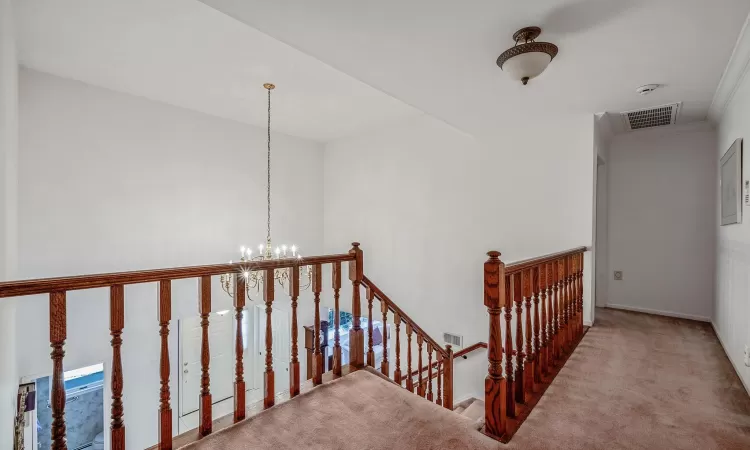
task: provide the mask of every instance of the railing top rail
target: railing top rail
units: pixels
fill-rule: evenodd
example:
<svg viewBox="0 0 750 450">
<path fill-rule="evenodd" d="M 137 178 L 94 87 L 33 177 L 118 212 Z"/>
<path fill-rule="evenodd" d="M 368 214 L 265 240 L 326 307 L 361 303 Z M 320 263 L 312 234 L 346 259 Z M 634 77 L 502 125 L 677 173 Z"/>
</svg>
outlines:
<svg viewBox="0 0 750 450">
<path fill-rule="evenodd" d="M 402 320 L 409 323 L 416 333 L 419 334 L 433 346 L 435 350 L 445 357 L 449 356 L 448 355 L 447 351 L 416 324 L 417 323 L 406 314 L 385 294 L 370 280 L 365 275 L 362 282 L 365 286 L 370 288 L 378 299 L 385 301 L 391 311 L 399 315 Z"/>
<path fill-rule="evenodd" d="M 584 246 L 564 251 L 527 259 L 506 264 L 505 269 L 505 275 L 507 276 L 539 265 L 544 263 L 551 262 L 563 257 L 584 252 L 589 249 L 585 246 Z"/>
<path fill-rule="evenodd" d="M 233 272 L 254 271 L 285 268 L 337 262 L 351 261 L 356 258 L 353 254 L 341 254 L 307 257 L 300 259 L 287 259 L 263 261 L 252 261 L 209 265 L 122 272 L 53 278 L 33 279 L 0 283 L 0 298 L 42 294 L 60 291 L 68 291 L 106 287 L 114 285 L 121 285 L 134 284 L 219 275 Z"/>
</svg>

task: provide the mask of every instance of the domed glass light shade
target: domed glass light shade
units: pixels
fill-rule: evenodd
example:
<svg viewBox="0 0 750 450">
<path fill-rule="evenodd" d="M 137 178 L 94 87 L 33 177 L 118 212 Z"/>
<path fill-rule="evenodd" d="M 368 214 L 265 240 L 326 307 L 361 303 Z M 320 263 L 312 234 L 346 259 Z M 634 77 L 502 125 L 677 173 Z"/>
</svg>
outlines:
<svg viewBox="0 0 750 450">
<path fill-rule="evenodd" d="M 558 48 L 554 44 L 543 42 L 536 42 L 533 40 L 541 34 L 541 29 L 537 27 L 527 27 L 518 31 L 513 35 L 516 45 L 507 50 L 500 55 L 497 60 L 497 64 L 502 70 L 510 75 L 513 79 L 522 82 L 525 86 L 531 78 L 535 78 L 543 72 L 558 52 Z"/>
</svg>

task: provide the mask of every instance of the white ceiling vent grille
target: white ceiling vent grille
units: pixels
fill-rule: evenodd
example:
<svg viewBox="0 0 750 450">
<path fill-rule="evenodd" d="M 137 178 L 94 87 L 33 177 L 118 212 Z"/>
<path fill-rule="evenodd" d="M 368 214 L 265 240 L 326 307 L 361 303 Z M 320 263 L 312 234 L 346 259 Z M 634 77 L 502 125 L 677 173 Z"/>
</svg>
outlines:
<svg viewBox="0 0 750 450">
<path fill-rule="evenodd" d="M 450 333 L 445 332 L 443 336 L 444 340 L 444 343 L 452 345 L 454 348 L 457 347 L 463 347 L 463 336 L 461 336 L 456 334 Z"/>
<path fill-rule="evenodd" d="M 645 109 L 629 111 L 621 113 L 627 129 L 632 130 L 654 127 L 669 125 L 675 124 L 682 103 L 674 103 Z"/>
</svg>

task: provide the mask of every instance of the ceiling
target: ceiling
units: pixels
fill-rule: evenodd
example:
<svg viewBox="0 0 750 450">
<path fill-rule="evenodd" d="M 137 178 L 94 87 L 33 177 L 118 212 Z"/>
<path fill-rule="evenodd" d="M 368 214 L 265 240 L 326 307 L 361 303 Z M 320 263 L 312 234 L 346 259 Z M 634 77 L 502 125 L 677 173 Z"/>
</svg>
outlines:
<svg viewBox="0 0 750 450">
<path fill-rule="evenodd" d="M 201 0 L 210 5 L 378 89 L 470 133 L 502 132 L 501 122 L 514 118 L 533 118 L 543 114 L 615 112 L 679 101 L 684 104 L 677 123 L 703 120 L 750 7 L 748 0 L 543 0 L 529 1 L 381 0 L 374 2 L 343 0 L 273 0 Z M 518 28 L 536 24 L 544 30 L 539 40 L 554 42 L 561 50 L 545 73 L 525 86 L 508 80 L 494 62 L 499 54 L 513 44 L 511 36 Z M 637 96 L 634 88 L 647 83 L 661 83 L 664 87 L 648 96 Z"/>
<path fill-rule="evenodd" d="M 266 93 L 261 84 L 271 81 L 278 86 L 273 95 L 273 127 L 275 131 L 318 141 L 327 141 L 393 122 L 420 112 L 373 88 L 196 0 L 15 0 L 20 63 L 26 67 L 221 117 L 266 127 Z"/>
</svg>

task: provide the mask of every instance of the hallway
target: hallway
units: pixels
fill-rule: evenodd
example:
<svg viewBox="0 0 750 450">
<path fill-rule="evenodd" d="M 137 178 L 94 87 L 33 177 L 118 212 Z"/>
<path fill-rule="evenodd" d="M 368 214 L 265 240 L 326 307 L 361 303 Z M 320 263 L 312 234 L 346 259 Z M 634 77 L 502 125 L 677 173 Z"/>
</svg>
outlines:
<svg viewBox="0 0 750 450">
<path fill-rule="evenodd" d="M 539 403 L 510 443 L 507 448 L 530 449 L 750 449 L 750 400 L 710 325 L 705 323 L 602 308 L 596 310 L 596 326 L 591 328 Z"/>
</svg>

